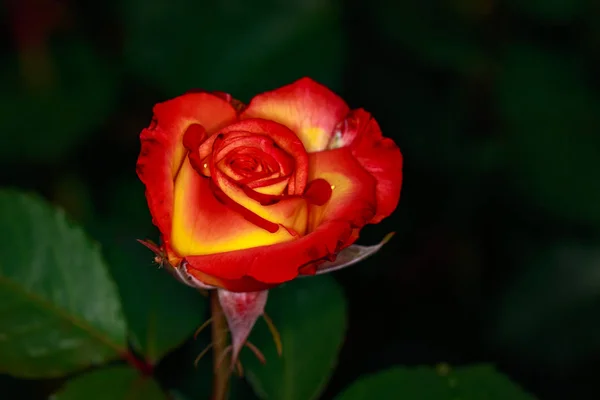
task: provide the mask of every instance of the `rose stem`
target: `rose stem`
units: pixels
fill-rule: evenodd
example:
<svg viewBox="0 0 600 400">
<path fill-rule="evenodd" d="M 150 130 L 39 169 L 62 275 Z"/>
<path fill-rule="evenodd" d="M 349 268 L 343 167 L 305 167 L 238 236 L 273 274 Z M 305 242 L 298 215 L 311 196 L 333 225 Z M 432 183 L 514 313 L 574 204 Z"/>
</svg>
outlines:
<svg viewBox="0 0 600 400">
<path fill-rule="evenodd" d="M 129 365 L 138 370 L 141 375 L 146 376 L 151 376 L 153 373 L 153 366 L 149 363 L 144 360 L 141 360 L 134 355 L 134 354 L 129 351 L 122 352 L 122 357 Z"/>
<path fill-rule="evenodd" d="M 223 358 L 227 347 L 227 323 L 219 301 L 217 289 L 210 292 L 212 324 L 213 362 L 213 387 L 212 400 L 224 400 L 227 398 L 228 384 L 230 373 L 229 357 L 228 355 Z"/>
</svg>

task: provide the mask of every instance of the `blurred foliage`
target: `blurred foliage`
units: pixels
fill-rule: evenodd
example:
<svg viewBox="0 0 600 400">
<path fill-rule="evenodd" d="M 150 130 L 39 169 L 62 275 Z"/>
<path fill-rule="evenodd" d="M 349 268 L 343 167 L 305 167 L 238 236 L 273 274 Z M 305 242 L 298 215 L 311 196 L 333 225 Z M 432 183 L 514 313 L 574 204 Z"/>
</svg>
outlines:
<svg viewBox="0 0 600 400">
<path fill-rule="evenodd" d="M 337 361 L 337 357 L 344 338 L 346 323 L 345 301 L 342 291 L 329 275 L 305 279 L 300 279 L 271 290 L 266 308 L 267 315 L 271 317 L 281 336 L 282 346 L 282 356 L 278 357 L 272 336 L 265 324 L 257 326 L 248 339 L 261 349 L 267 361 L 266 365 L 261 365 L 253 354 L 246 351 L 241 359 L 245 366 L 248 380 L 260 398 L 291 400 L 317 399 L 328 381 Z"/>
<path fill-rule="evenodd" d="M 182 284 L 169 275 L 166 270 L 152 261 L 152 253 L 136 241 L 139 235 L 144 235 L 143 226 L 147 231 L 151 229 L 151 219 L 147 208 L 138 206 L 145 203 L 144 188 L 141 182 L 129 183 L 115 180 L 107 197 L 106 211 L 98 214 L 97 219 L 90 228 L 103 243 L 110 270 L 117 283 L 130 333 L 130 338 L 136 350 L 143 354 L 146 359 L 153 363 L 158 361 L 169 352 L 184 342 L 194 330 L 206 320 L 206 303 L 200 293 Z"/>
<path fill-rule="evenodd" d="M 52 397 L 53 400 L 78 400 L 82 399 L 97 400 L 103 400 L 108 398 L 118 400 L 122 399 L 167 400 L 166 395 L 161 390 L 157 383 L 150 378 L 139 376 L 138 372 L 134 369 L 125 367 L 113 367 L 88 373 L 71 380 L 65 387 Z"/>
<path fill-rule="evenodd" d="M 600 326 L 595 318 L 589 318 L 600 308 L 600 248 L 595 244 L 586 245 L 562 242 L 533 247 L 522 266 L 522 272 L 510 286 L 500 304 L 493 327 L 494 345 L 523 352 L 525 362 L 544 362 L 551 367 L 563 367 L 587 358 L 594 359 L 594 355 L 600 351 Z"/>
<path fill-rule="evenodd" d="M 482 398 L 487 390 L 510 399 L 525 396 L 518 386 L 542 399 L 599 398 L 600 277 L 600 80 L 600 5 L 590 0 L 455 0 L 408 2 L 385 0 L 274 0 L 244 1 L 140 0 L 109 1 L 9 0 L 1 12 L 6 24 L 0 78 L 3 83 L 0 146 L 0 230 L 3 234 L 0 244 L 0 371 L 0 388 L 9 398 L 80 398 L 93 393 L 114 398 L 209 398 L 211 358 L 208 354 L 194 368 L 194 359 L 210 341 L 205 331 L 196 340 L 192 333 L 208 317 L 203 296 L 172 280 L 135 238 L 157 238 L 135 170 L 139 131 L 150 122 L 152 105 L 192 88 L 228 91 L 241 100 L 307 75 L 333 88 L 354 107 L 364 107 L 376 117 L 385 134 L 400 144 L 406 162 L 403 195 L 397 212 L 381 224 L 363 229 L 360 242 L 373 245 L 391 230 L 398 234 L 376 255 L 361 264 L 330 277 L 300 280 L 272 291 L 267 309 L 282 334 L 284 353 L 278 357 L 269 332 L 260 320 L 251 340 L 264 352 L 268 363 L 260 365 L 246 348 L 242 353 L 247 379 L 234 379 L 231 398 L 333 399 L 338 398 L 428 398 L 427 391 L 439 390 L 439 397 Z M 153 379 L 122 365 L 125 353 L 154 366 Z M 445 372 L 432 367 L 440 362 L 458 365 Z M 502 374 L 481 363 L 494 363 Z"/>
<path fill-rule="evenodd" d="M 3 85 L 0 116 L 6 127 L 1 137 L 0 146 L 0 154 L 4 160 L 55 163 L 85 141 L 93 131 L 103 124 L 117 106 L 118 86 L 119 81 L 117 71 L 85 42 L 77 38 L 61 40 L 41 54 L 38 49 L 23 50 L 19 59 L 16 55 L 2 65 L 1 73 Z"/>
<path fill-rule="evenodd" d="M 451 369 L 447 364 L 440 364 L 437 368 L 429 367 L 405 368 L 396 368 L 366 377 L 354 383 L 335 400 L 352 400 L 372 398 L 388 398 L 390 393 L 394 393 L 395 398 L 403 398 L 419 400 L 433 399 L 490 400 L 530 400 L 534 399 L 512 383 L 504 376 L 496 371 L 490 365 L 476 365 Z"/>
<path fill-rule="evenodd" d="M 124 48 L 126 65 L 132 72 L 164 90 L 167 95 L 174 96 L 194 87 L 235 93 L 238 98 L 247 99 L 269 87 L 277 87 L 308 75 L 326 84 L 339 87 L 343 62 L 343 41 L 338 0 L 263 0 L 248 2 L 233 0 L 218 2 L 196 2 L 185 0 L 156 0 L 149 3 L 142 0 L 125 0 L 121 5 L 124 30 Z"/>
</svg>

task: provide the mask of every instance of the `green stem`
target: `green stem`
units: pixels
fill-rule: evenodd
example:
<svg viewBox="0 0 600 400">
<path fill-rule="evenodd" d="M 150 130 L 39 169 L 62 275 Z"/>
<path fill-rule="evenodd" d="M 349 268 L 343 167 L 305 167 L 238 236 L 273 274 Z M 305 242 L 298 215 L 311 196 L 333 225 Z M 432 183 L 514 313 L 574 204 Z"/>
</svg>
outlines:
<svg viewBox="0 0 600 400">
<path fill-rule="evenodd" d="M 211 400 L 226 400 L 227 396 L 229 379 L 230 375 L 229 360 L 228 356 L 223 357 L 227 346 L 227 322 L 219 302 L 217 289 L 210 292 L 210 299 L 212 319 L 212 332 L 213 354 L 213 389 Z"/>
</svg>

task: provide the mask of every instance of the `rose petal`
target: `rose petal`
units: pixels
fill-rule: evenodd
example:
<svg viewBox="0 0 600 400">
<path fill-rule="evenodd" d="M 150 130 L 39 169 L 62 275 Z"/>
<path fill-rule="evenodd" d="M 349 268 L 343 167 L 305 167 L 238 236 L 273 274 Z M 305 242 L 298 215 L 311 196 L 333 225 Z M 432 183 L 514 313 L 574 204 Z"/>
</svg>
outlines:
<svg viewBox="0 0 600 400">
<path fill-rule="evenodd" d="M 273 197 L 269 195 L 261 195 L 259 192 L 254 195 L 250 194 L 228 177 L 227 175 L 217 168 L 211 170 L 211 175 L 217 186 L 228 197 L 234 202 L 249 211 L 266 220 L 275 224 L 284 226 L 294 231 L 298 234 L 302 235 L 306 232 L 307 222 L 307 202 L 302 198 L 298 197 L 284 198 L 274 204 L 262 205 Z"/>
<path fill-rule="evenodd" d="M 310 180 L 323 179 L 331 185 L 332 191 L 330 199 L 323 205 L 311 205 L 309 209 L 309 232 L 314 230 L 325 222 L 338 220 L 347 221 L 355 228 L 360 228 L 371 220 L 375 212 L 376 207 L 375 188 L 375 180 L 370 174 L 366 172 L 351 153 L 347 147 L 310 154 L 309 159 Z"/>
<path fill-rule="evenodd" d="M 375 119 L 366 111 L 361 109 L 353 111 L 354 117 L 358 122 L 356 138 L 350 145 L 353 154 L 361 165 L 376 179 L 377 212 L 369 223 L 378 223 L 394 211 L 399 201 L 403 176 L 402 172 L 403 158 L 399 148 L 391 139 L 383 137 L 379 126 Z"/>
<path fill-rule="evenodd" d="M 241 120 L 249 118 L 262 118 L 278 122 L 285 125 L 297 134 L 309 153 L 324 150 L 330 139 L 333 130 L 337 123 L 345 117 L 349 110 L 347 105 L 341 98 L 324 86 L 308 78 L 303 78 L 295 82 L 275 90 L 258 95 L 252 99 L 248 106 L 240 116 Z"/>
<path fill-rule="evenodd" d="M 320 206 L 324 205 L 330 200 L 333 190 L 331 185 L 326 180 L 322 179 L 317 179 L 310 182 L 305 193 L 303 197 L 307 200 L 309 204 L 314 204 Z"/>
<path fill-rule="evenodd" d="M 295 237 L 285 229 L 279 228 L 276 232 L 272 233 L 245 219 L 243 215 L 233 210 L 219 201 L 213 193 L 210 186 L 211 182 L 210 178 L 204 178 L 197 173 L 186 158 L 177 177 L 174 189 L 173 223 L 171 238 L 171 248 L 179 257 L 216 253 L 267 245 L 291 240 Z"/>
<path fill-rule="evenodd" d="M 150 126 L 142 131 L 140 136 L 141 142 L 141 149 L 137 164 L 137 174 L 146 187 L 146 195 L 153 222 L 160 230 L 165 244 L 169 244 L 171 232 L 173 209 L 173 181 L 178 171 L 184 156 L 183 135 L 187 128 L 193 124 L 201 124 L 209 133 L 236 120 L 236 111 L 226 101 L 207 93 L 193 93 L 181 96 L 163 103 L 157 104 L 154 108 L 154 118 Z"/>
<path fill-rule="evenodd" d="M 246 280 L 262 282 L 266 285 L 276 285 L 293 279 L 298 276 L 300 268 L 317 260 L 333 260 L 335 255 L 347 241 L 352 231 L 351 225 L 346 221 L 330 221 L 320 226 L 311 234 L 292 241 L 246 249 L 200 256 L 190 256 L 185 258 L 188 263 L 188 271 L 195 276 L 199 272 L 205 275 L 202 281 L 214 285 L 221 285 L 228 290 L 241 292 L 251 290 L 249 285 L 239 284 L 240 280 Z M 210 279 L 205 278 L 210 275 Z"/>
<path fill-rule="evenodd" d="M 289 194 L 302 194 L 306 186 L 308 173 L 308 156 L 302 143 L 295 133 L 285 126 L 275 122 L 262 119 L 246 119 L 232 124 L 221 130 L 221 133 L 226 134 L 232 132 L 243 132 L 260 135 L 265 135 L 271 138 L 281 149 L 294 158 L 295 164 L 295 171 L 292 179 L 290 179 L 290 185 Z"/>
<path fill-rule="evenodd" d="M 224 279 L 209 275 L 191 267 L 188 261 L 186 260 L 181 264 L 185 266 L 186 275 L 193 277 L 192 283 L 197 283 L 196 287 L 201 288 L 209 285 L 216 288 L 224 288 L 232 292 L 250 292 L 266 290 L 270 289 L 276 286 L 278 284 L 260 282 L 248 276 L 244 276 L 238 279 Z"/>
<path fill-rule="evenodd" d="M 251 189 L 258 193 L 266 195 L 277 196 L 282 194 L 285 188 L 289 182 L 289 177 L 285 176 L 280 176 L 282 177 L 267 178 L 250 182 L 247 186 Z"/>
</svg>

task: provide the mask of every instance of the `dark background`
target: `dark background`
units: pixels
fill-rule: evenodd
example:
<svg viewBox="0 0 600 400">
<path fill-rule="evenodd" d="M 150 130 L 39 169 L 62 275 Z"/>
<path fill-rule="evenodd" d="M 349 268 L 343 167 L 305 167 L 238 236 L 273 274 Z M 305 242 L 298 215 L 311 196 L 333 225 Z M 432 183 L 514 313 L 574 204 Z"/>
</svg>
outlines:
<svg viewBox="0 0 600 400">
<path fill-rule="evenodd" d="M 135 171 L 140 130 L 150 122 L 152 105 L 193 88 L 227 91 L 242 101 L 307 75 L 337 91 L 353 108 L 364 107 L 377 118 L 385 135 L 394 139 L 404 154 L 404 184 L 399 208 L 392 217 L 363 231 L 359 244 L 373 244 L 392 230 L 398 234 L 378 255 L 355 267 L 336 274 L 349 303 L 349 329 L 338 368 L 323 398 L 329 398 L 362 374 L 396 365 L 493 363 L 517 383 L 541 399 L 598 399 L 600 365 L 600 3 L 582 0 L 450 0 L 428 1 L 358 0 L 222 0 L 211 2 L 188 0 L 111 0 L 105 1 L 5 0 L 2 48 L 0 110 L 0 184 L 36 191 L 65 210 L 101 241 L 103 236 L 156 238 Z M 1 384 L 22 398 L 41 396 L 48 385 L 3 379 Z M 99 227 L 106 220 L 114 221 L 110 229 Z"/>
</svg>

